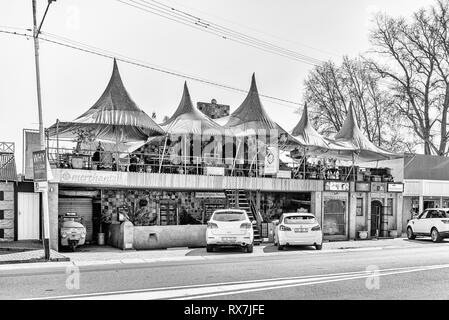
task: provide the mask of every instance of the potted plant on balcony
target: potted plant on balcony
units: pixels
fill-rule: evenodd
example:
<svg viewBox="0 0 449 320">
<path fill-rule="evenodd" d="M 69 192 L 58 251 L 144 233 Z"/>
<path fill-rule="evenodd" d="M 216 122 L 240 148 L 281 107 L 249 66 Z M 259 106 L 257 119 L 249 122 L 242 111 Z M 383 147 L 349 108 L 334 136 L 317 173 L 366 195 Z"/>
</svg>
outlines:
<svg viewBox="0 0 449 320">
<path fill-rule="evenodd" d="M 83 143 L 86 143 L 93 142 L 95 138 L 92 130 L 90 129 L 79 128 L 74 131 L 76 138 L 72 141 L 76 142 L 76 146 L 73 154 L 71 163 L 73 168 L 76 169 L 81 169 L 83 166 L 83 157 L 81 154 L 81 148 Z"/>
</svg>

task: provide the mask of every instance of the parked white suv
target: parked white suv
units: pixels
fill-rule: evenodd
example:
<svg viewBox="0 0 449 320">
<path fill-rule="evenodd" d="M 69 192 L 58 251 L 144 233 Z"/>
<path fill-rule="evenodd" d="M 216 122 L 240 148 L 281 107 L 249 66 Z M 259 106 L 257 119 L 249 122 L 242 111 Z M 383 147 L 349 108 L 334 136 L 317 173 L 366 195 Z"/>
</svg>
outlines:
<svg viewBox="0 0 449 320">
<path fill-rule="evenodd" d="M 408 223 L 407 228 L 407 235 L 408 239 L 414 239 L 418 236 L 430 236 L 433 242 L 440 242 L 444 238 L 449 237 L 449 208 L 430 208 L 425 210 L 415 218 L 411 219 Z"/>
<path fill-rule="evenodd" d="M 240 247 L 245 249 L 249 253 L 253 252 L 253 226 L 245 210 L 235 209 L 224 209 L 222 210 L 216 210 L 213 214 L 208 222 L 206 234 L 207 252 L 212 252 L 217 247 Z"/>
</svg>

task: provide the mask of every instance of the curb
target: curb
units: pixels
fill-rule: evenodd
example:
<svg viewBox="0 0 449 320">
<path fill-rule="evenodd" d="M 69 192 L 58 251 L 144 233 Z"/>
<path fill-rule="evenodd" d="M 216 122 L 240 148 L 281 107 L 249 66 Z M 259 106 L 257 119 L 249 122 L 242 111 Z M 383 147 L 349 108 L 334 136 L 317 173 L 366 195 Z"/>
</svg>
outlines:
<svg viewBox="0 0 449 320">
<path fill-rule="evenodd" d="M 47 261 L 43 258 L 24 259 L 22 260 L 14 260 L 0 261 L 0 265 L 17 264 L 36 263 L 47 262 L 70 262 L 70 258 L 66 257 L 61 257 L 59 258 L 51 258 L 49 259 L 51 260 Z"/>
</svg>

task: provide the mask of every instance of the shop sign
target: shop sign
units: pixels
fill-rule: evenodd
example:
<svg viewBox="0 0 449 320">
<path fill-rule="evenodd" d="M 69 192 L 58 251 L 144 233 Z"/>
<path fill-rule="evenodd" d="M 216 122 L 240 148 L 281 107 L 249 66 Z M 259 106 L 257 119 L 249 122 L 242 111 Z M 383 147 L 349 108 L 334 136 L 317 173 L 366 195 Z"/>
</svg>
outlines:
<svg viewBox="0 0 449 320">
<path fill-rule="evenodd" d="M 223 167 L 205 167 L 205 174 L 207 175 L 211 175 L 224 176 L 225 174 L 225 168 Z"/>
<path fill-rule="evenodd" d="M 398 192 L 402 193 L 404 190 L 404 184 L 402 183 L 388 183 L 387 189 L 388 187 L 388 192 Z"/>
<path fill-rule="evenodd" d="M 348 191 L 350 190 L 350 186 L 349 182 L 343 182 L 329 181 L 325 181 L 324 184 L 324 190 L 329 191 Z"/>
<path fill-rule="evenodd" d="M 266 149 L 266 153 L 264 161 L 264 173 L 267 174 L 276 174 L 279 170 L 279 150 L 277 146 L 268 146 Z"/>
<path fill-rule="evenodd" d="M 30 179 L 30 180 L 34 179 L 33 158 L 33 152 L 40 150 L 40 138 L 39 131 L 24 129 L 23 132 L 23 147 L 24 167 L 24 171 L 25 179 Z"/>
<path fill-rule="evenodd" d="M 386 192 L 386 185 L 385 183 L 377 182 L 372 182 L 371 185 L 371 192 Z"/>
<path fill-rule="evenodd" d="M 34 182 L 34 192 L 38 193 L 39 192 L 49 191 L 48 190 L 48 182 L 44 181 L 37 181 L 39 182 Z"/>
<path fill-rule="evenodd" d="M 291 178 L 291 171 L 287 170 L 279 170 L 279 171 L 276 176 L 278 178 L 292 179 Z"/>
<path fill-rule="evenodd" d="M 226 197 L 224 193 L 220 192 L 196 192 L 195 194 L 196 198 L 224 198 Z"/>
<path fill-rule="evenodd" d="M 356 182 L 355 191 L 358 192 L 370 192 L 371 190 L 371 186 L 369 182 Z"/>
<path fill-rule="evenodd" d="M 126 178 L 119 172 L 86 171 L 80 172 L 82 170 L 63 170 L 60 175 L 59 179 L 59 183 L 87 184 L 104 185 L 113 186 L 126 185 Z"/>
<path fill-rule="evenodd" d="M 46 151 L 44 150 L 39 150 L 41 151 L 37 151 L 33 152 L 33 167 L 34 181 L 47 181 L 47 170 Z"/>
</svg>

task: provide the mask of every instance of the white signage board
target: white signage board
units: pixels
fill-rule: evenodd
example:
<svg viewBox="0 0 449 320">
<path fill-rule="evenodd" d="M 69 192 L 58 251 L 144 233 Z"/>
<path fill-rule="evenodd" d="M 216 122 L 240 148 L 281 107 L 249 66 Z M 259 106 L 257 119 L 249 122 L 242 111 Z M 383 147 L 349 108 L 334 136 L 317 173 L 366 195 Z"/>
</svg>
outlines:
<svg viewBox="0 0 449 320">
<path fill-rule="evenodd" d="M 225 168 L 223 167 L 205 167 L 205 174 L 208 175 L 213 175 L 224 176 L 225 174 Z"/>
<path fill-rule="evenodd" d="M 289 170 L 279 170 L 276 177 L 278 178 L 291 179 L 291 171 Z"/>
<path fill-rule="evenodd" d="M 390 192 L 404 192 L 404 184 L 400 183 L 388 183 L 387 187 L 387 191 Z"/>
<path fill-rule="evenodd" d="M 48 182 L 44 182 L 46 181 L 42 182 L 34 182 L 34 192 L 39 192 L 48 191 Z"/>
<path fill-rule="evenodd" d="M 279 170 L 279 150 L 277 146 L 267 146 L 266 151 L 264 162 L 264 174 L 277 174 Z"/>
<path fill-rule="evenodd" d="M 327 191 L 349 191 L 350 187 L 349 183 L 347 182 L 326 181 L 325 181 L 324 190 Z"/>
</svg>

